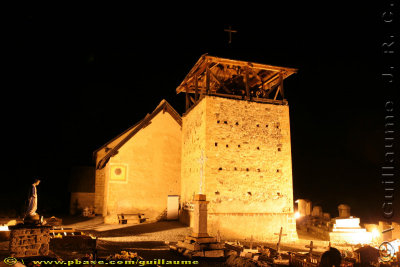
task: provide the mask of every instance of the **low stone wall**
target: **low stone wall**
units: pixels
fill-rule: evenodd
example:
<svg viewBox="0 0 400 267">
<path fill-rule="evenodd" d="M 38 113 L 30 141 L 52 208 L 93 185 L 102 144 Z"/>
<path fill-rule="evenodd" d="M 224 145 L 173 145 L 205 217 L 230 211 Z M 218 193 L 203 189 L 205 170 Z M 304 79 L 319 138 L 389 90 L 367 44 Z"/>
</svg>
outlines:
<svg viewBox="0 0 400 267">
<path fill-rule="evenodd" d="M 307 227 L 307 232 L 309 232 L 313 234 L 313 236 L 315 236 L 321 239 L 326 240 L 330 240 L 329 231 L 329 229 L 325 227 L 321 227 L 311 225 Z"/>
<path fill-rule="evenodd" d="M 40 256 L 44 256 L 48 255 L 49 251 L 50 233 L 50 227 L 42 226 L 20 226 L 16 226 L 10 227 L 11 232 L 10 236 L 9 251 L 11 257 L 23 257 Z"/>
<path fill-rule="evenodd" d="M 212 236 L 220 235 L 223 240 L 250 240 L 252 237 L 254 241 L 270 242 L 278 242 L 278 234 L 282 225 L 283 231 L 282 242 L 294 242 L 298 240 L 296 228 L 296 222 L 293 213 L 208 213 L 208 233 Z M 181 209 L 178 220 L 188 226 L 193 227 L 193 211 Z"/>
<path fill-rule="evenodd" d="M 85 207 L 94 207 L 95 203 L 95 193 L 85 192 L 71 192 L 70 209 L 70 214 L 74 215 L 77 214 L 81 215 Z"/>
<path fill-rule="evenodd" d="M 296 222 L 293 213 L 227 213 L 223 214 L 213 213 L 208 213 L 208 230 L 210 235 L 215 236 L 217 235 L 218 231 L 222 238 L 228 240 L 243 240 L 245 239 L 250 240 L 252 237 L 254 241 L 273 242 L 278 242 L 278 235 L 282 226 L 283 230 L 282 242 L 295 242 L 298 238 L 296 230 Z"/>
</svg>

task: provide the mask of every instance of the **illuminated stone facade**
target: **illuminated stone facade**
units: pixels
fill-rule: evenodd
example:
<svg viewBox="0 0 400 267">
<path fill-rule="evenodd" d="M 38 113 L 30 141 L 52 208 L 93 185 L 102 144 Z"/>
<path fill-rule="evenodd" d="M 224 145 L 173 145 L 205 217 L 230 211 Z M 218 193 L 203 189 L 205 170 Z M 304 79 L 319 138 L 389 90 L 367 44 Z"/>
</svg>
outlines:
<svg viewBox="0 0 400 267">
<path fill-rule="evenodd" d="M 287 105 L 260 103 L 242 100 L 238 100 L 206 95 L 188 112 L 183 116 L 182 139 L 181 186 L 181 206 L 185 207 L 193 200 L 193 196 L 198 193 L 206 194 L 209 201 L 208 212 L 208 225 L 209 233 L 215 235 L 218 230 L 222 237 L 242 239 L 252 237 L 259 240 L 276 240 L 281 226 L 287 235 L 283 236 L 283 240 L 293 240 L 297 239 L 295 220 L 293 210 L 293 197 L 289 109 Z M 190 224 L 190 209 L 186 209 L 181 214 L 181 220 Z M 202 153 L 205 162 L 203 167 L 200 160 Z M 200 172 L 201 168 L 205 169 L 201 178 Z"/>
<path fill-rule="evenodd" d="M 164 99 L 153 113 L 131 128 L 105 145 L 96 152 L 95 213 L 113 217 L 105 220 L 118 223 L 117 214 L 135 214 L 142 213 L 150 220 L 155 220 L 164 214 L 167 207 L 168 195 L 180 195 L 181 132 L 180 117 Z"/>
<path fill-rule="evenodd" d="M 180 195 L 179 220 L 195 228 L 193 217 L 194 209 L 192 202 L 196 194 L 205 194 L 208 201 L 207 227 L 208 233 L 215 236 L 219 233 L 223 239 L 248 239 L 277 242 L 279 230 L 283 227 L 283 242 L 297 240 L 296 223 L 294 215 L 289 110 L 286 99 L 284 99 L 283 80 L 296 73 L 296 69 L 219 58 L 203 55 L 175 91 L 186 95 L 186 112 L 182 118 L 164 100 L 152 114 L 95 152 L 96 161 L 95 213 L 106 216 L 121 213 L 144 213 L 146 218 L 157 219 L 167 207 L 167 195 Z"/>
</svg>

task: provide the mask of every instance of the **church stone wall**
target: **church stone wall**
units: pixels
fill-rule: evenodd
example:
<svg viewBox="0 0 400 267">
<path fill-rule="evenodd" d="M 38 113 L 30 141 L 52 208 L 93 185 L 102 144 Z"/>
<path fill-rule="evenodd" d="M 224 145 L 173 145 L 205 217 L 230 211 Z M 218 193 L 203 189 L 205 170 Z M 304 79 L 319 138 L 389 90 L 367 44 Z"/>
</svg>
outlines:
<svg viewBox="0 0 400 267">
<path fill-rule="evenodd" d="M 97 169 L 95 173 L 95 190 L 94 203 L 95 213 L 98 214 L 103 214 L 104 201 L 105 191 L 105 187 L 106 175 L 105 177 L 106 172 L 106 168 L 104 168 L 99 170 Z"/>
<path fill-rule="evenodd" d="M 180 172 L 181 150 L 181 127 L 171 116 L 168 112 L 161 112 L 152 119 L 150 124 L 142 129 L 118 150 L 118 154 L 111 158 L 107 166 L 114 164 L 122 164 L 127 166 L 127 178 L 125 182 L 113 182 L 108 173 L 108 188 L 106 194 L 107 209 L 106 214 L 111 215 L 121 213 L 144 213 L 146 218 L 151 220 L 155 219 L 159 216 L 166 210 L 168 195 L 179 195 L 180 191 Z"/>
<path fill-rule="evenodd" d="M 203 181 L 200 177 L 201 162 L 199 162 L 203 151 L 203 157 L 206 157 L 205 145 L 206 139 L 206 127 L 205 123 L 206 119 L 206 101 L 203 99 L 189 112 L 182 117 L 182 151 L 181 174 L 181 204 L 180 221 L 192 226 L 192 213 L 191 208 L 187 206 L 194 199 L 194 195 L 200 193 L 200 185 L 204 191 L 205 181 L 205 174 L 206 168 L 204 168 L 203 175 Z"/>
<path fill-rule="evenodd" d="M 293 197 L 289 110 L 287 105 L 277 105 L 229 99 L 211 96 L 207 96 L 183 118 L 183 135 L 189 142 L 183 143 L 183 152 L 182 165 L 187 171 L 182 170 L 182 186 L 184 180 L 192 180 L 192 184 L 198 184 L 199 178 L 198 172 L 188 172 L 192 167 L 198 168 L 199 150 L 203 149 L 207 158 L 206 163 L 204 192 L 209 200 L 208 213 L 209 232 L 214 235 L 219 230 L 221 235 L 227 238 L 258 238 L 262 240 L 275 240 L 281 226 L 287 235 L 283 239 L 292 240 L 297 238 L 293 210 Z M 196 143 L 197 135 L 193 135 L 194 129 L 204 129 L 201 136 L 206 142 Z M 187 159 L 187 154 L 192 156 Z M 191 126 L 186 124 L 190 122 Z"/>
<path fill-rule="evenodd" d="M 206 138 L 206 127 L 205 123 L 206 119 L 206 103 L 204 99 L 187 114 L 182 119 L 182 164 L 181 174 L 182 178 L 181 182 L 182 187 L 181 194 L 181 201 L 185 202 L 189 202 L 193 200 L 194 195 L 200 193 L 200 184 L 202 183 L 202 187 L 204 191 L 204 181 L 202 182 L 200 177 L 201 163 L 199 162 L 203 151 L 203 156 L 206 156 L 205 146 Z M 203 180 L 205 176 L 205 169 L 204 167 Z"/>
<path fill-rule="evenodd" d="M 96 169 L 95 172 L 95 198 L 94 202 L 95 208 L 95 213 L 98 214 L 102 214 L 106 212 L 104 202 L 105 202 L 106 184 L 106 174 L 108 170 L 107 166 L 102 169 Z M 111 148 L 115 147 L 118 143 L 122 141 L 130 132 L 134 130 L 134 128 L 116 138 L 109 143 L 108 143 L 106 147 Z M 108 152 L 105 148 L 102 148 L 96 152 L 96 167 L 99 162 Z"/>
</svg>

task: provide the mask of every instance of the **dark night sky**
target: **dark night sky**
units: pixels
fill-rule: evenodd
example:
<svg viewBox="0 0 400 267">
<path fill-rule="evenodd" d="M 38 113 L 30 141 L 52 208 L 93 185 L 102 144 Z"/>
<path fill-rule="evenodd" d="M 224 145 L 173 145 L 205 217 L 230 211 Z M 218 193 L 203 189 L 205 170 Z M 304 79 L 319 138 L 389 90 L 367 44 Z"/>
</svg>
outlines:
<svg viewBox="0 0 400 267">
<path fill-rule="evenodd" d="M 382 24 L 381 15 L 390 2 L 355 3 L 315 4 L 301 2 L 296 4 L 288 3 L 263 5 L 254 3 L 238 6 L 229 1 L 230 9 L 216 9 L 213 4 L 201 4 L 182 10 L 169 5 L 164 6 L 116 7 L 104 9 L 54 9 L 51 13 L 41 10 L 22 12 L 9 23 L 4 54 L 9 61 L 5 75 L 2 97 L 4 161 L 2 176 L 1 198 L 10 200 L 13 204 L 0 206 L 2 210 L 19 205 L 25 195 L 29 180 L 36 176 L 43 177 L 44 181 L 40 186 L 41 207 L 57 213 L 65 209 L 68 198 L 68 179 L 70 168 L 77 165 L 93 165 L 91 152 L 151 112 L 164 97 L 181 115 L 184 110 L 184 97 L 176 95 L 175 89 L 203 53 L 217 56 L 281 66 L 298 68 L 299 72 L 285 81 L 285 93 L 290 105 L 294 191 L 295 198 L 309 198 L 336 217 L 338 204 L 347 203 L 352 207 L 352 212 L 365 220 L 382 219 L 381 212 L 383 193 L 381 186 L 380 169 L 384 164 L 384 105 L 386 100 L 394 100 L 395 94 L 382 80 L 381 73 L 394 60 L 381 52 L 381 45 L 388 32 L 393 33 L 394 27 Z M 228 34 L 223 30 L 230 26 L 239 32 L 232 36 L 233 43 L 228 45 Z"/>
</svg>

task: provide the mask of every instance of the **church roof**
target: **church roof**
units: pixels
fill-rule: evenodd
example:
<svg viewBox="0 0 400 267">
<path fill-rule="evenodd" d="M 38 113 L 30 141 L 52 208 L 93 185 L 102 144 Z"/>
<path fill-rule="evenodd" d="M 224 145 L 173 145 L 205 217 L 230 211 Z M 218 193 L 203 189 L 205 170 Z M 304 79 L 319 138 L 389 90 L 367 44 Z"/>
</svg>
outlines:
<svg viewBox="0 0 400 267">
<path fill-rule="evenodd" d="M 121 141 L 108 151 L 108 152 L 99 162 L 96 167 L 96 169 L 103 169 L 111 157 L 117 154 L 119 149 L 128 141 L 138 132 L 143 128 L 149 125 L 154 117 L 161 112 L 168 112 L 177 122 L 182 127 L 182 121 L 181 117 L 177 111 L 164 99 L 160 103 L 151 114 L 147 114 L 144 119 L 143 119 L 122 133 L 105 144 L 94 152 L 94 156 L 100 150 L 105 147 L 109 144 L 123 135 L 127 133 L 126 137 L 121 140 Z"/>
</svg>

